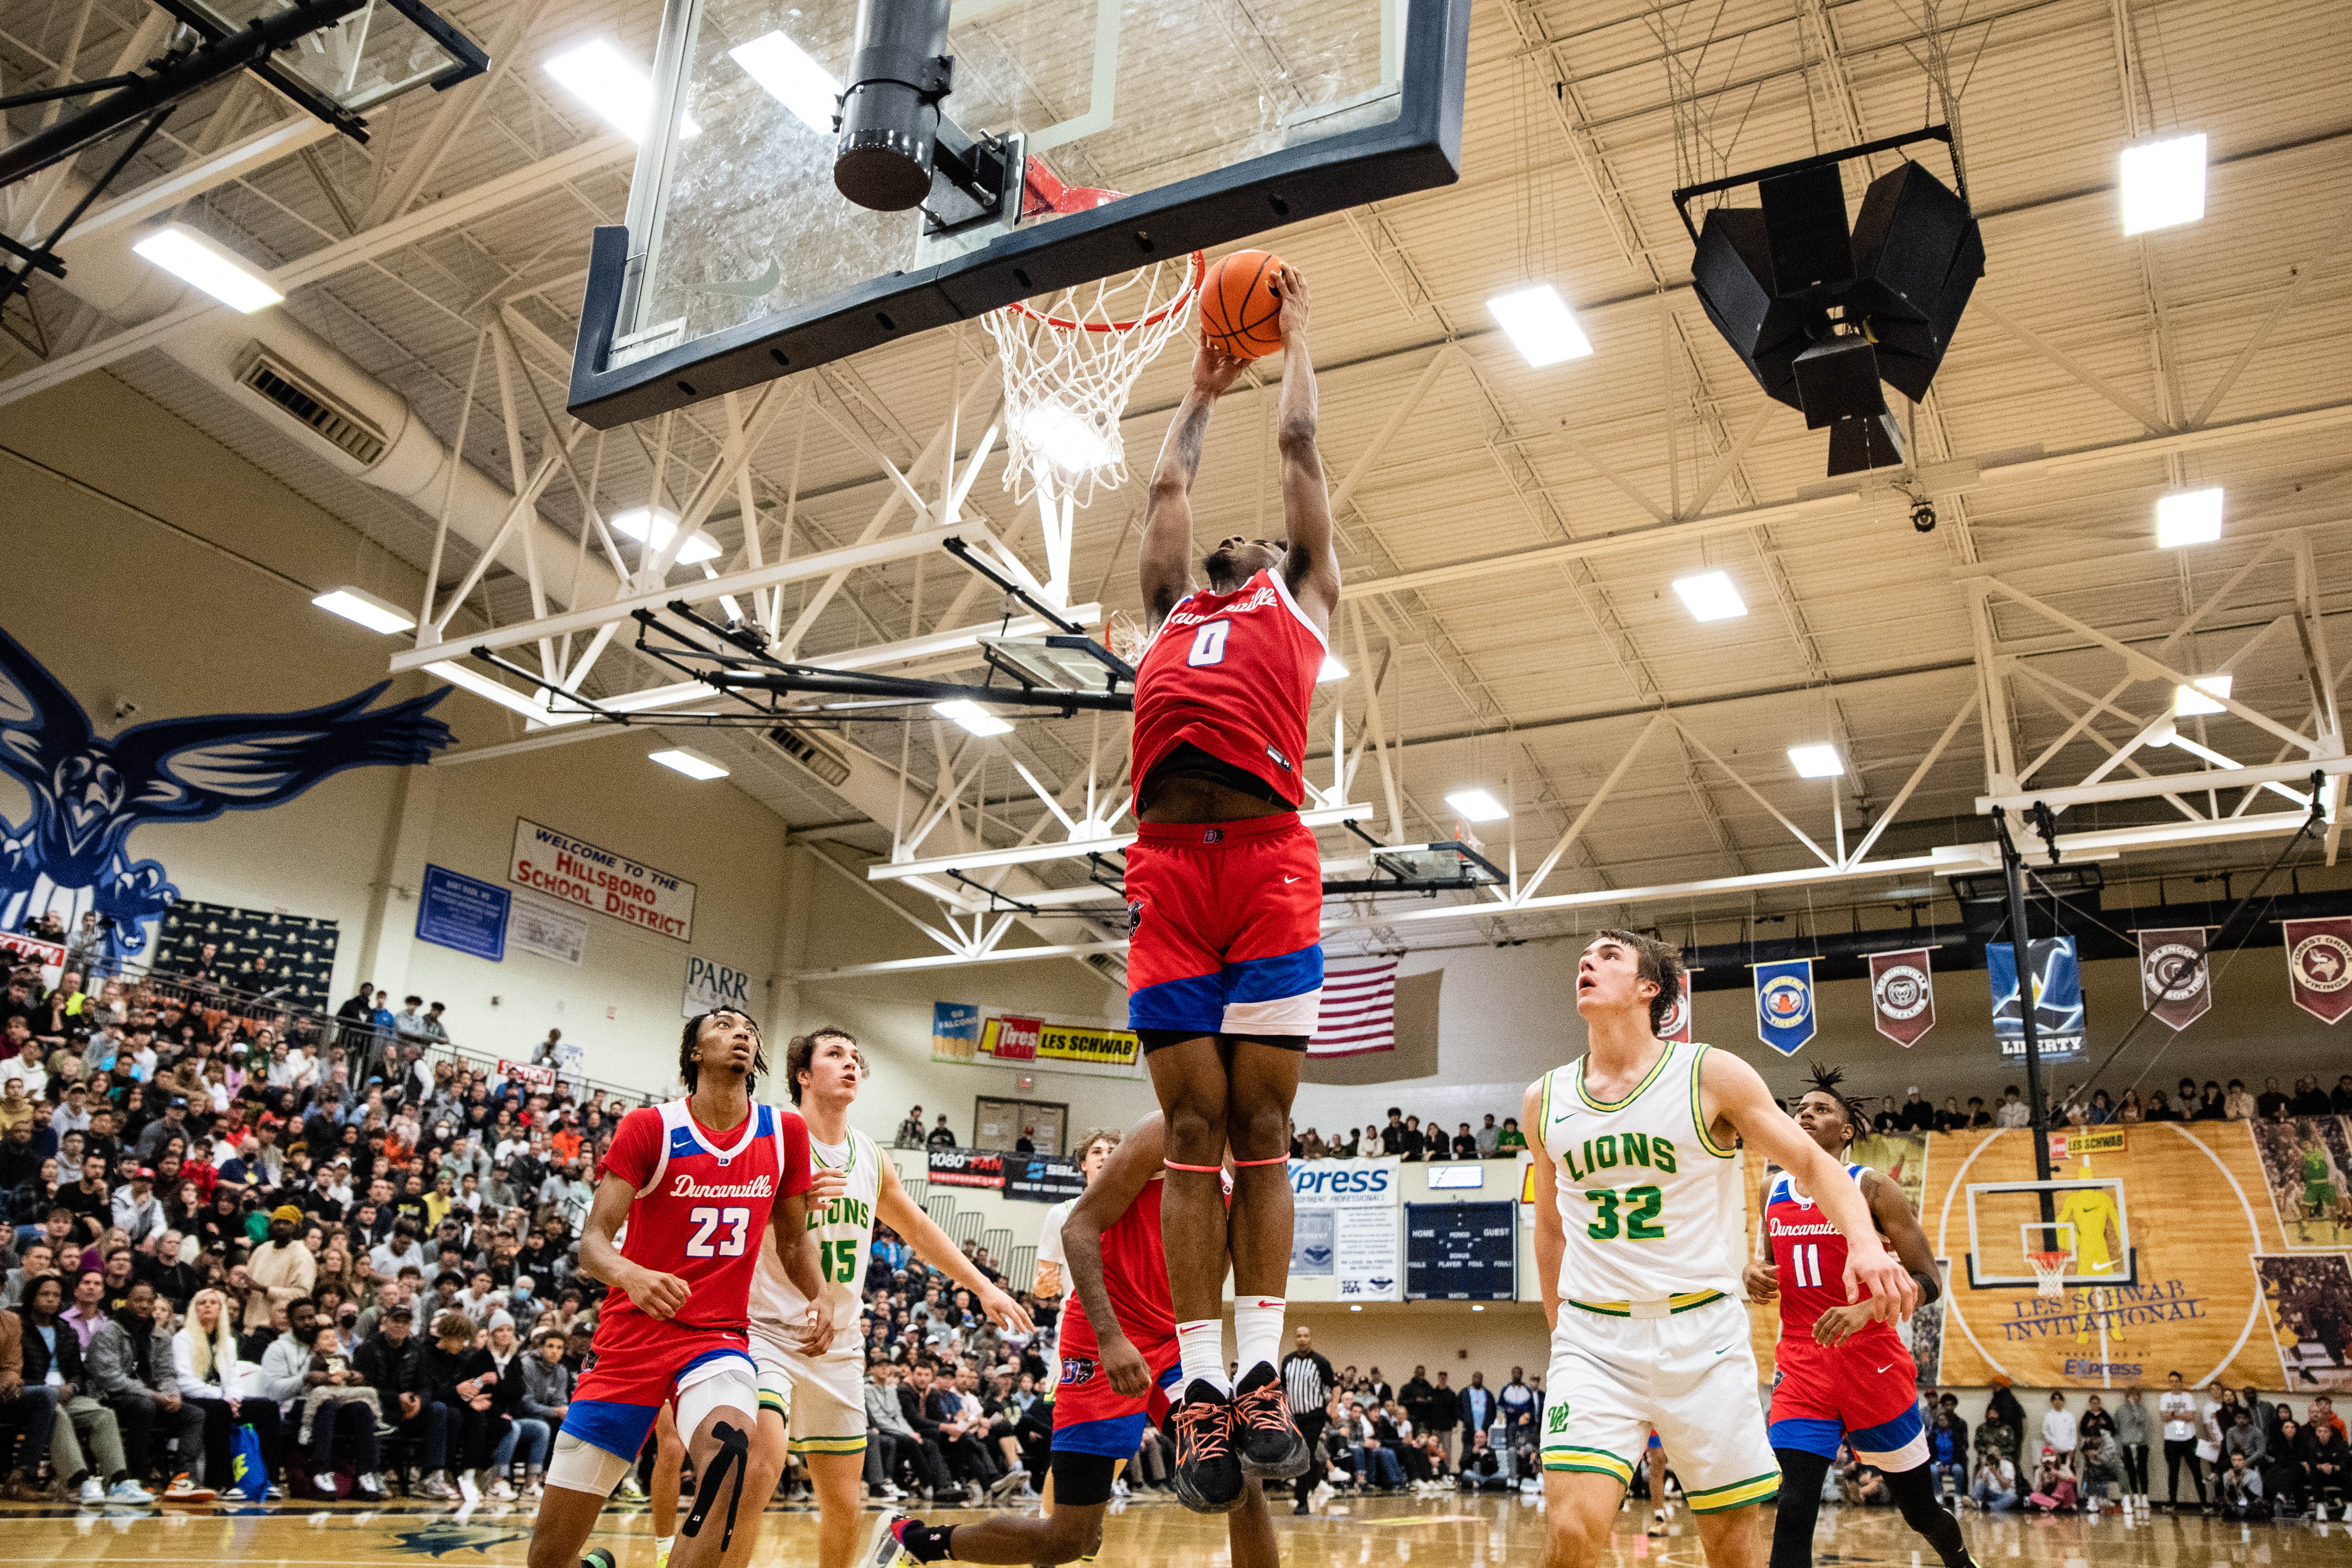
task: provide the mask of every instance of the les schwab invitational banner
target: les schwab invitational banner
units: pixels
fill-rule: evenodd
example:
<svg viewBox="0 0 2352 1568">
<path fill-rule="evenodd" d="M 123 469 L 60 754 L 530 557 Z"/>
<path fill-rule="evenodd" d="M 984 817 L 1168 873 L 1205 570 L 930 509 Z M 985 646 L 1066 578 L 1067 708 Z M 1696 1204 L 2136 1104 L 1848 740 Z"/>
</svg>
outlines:
<svg viewBox="0 0 2352 1568">
<path fill-rule="evenodd" d="M 636 927 L 682 942 L 690 941 L 697 885 L 605 848 L 524 819 L 517 819 L 510 868 L 510 882 L 552 900 L 604 915 Z"/>
<path fill-rule="evenodd" d="M 979 1006 L 939 1001 L 933 1005 L 932 1061 L 970 1064 L 987 1062 L 1028 1064 L 1063 1071 L 1118 1076 L 1134 1076 L 1139 1058 L 1139 1039 L 1133 1032 L 1096 1024 L 1061 1022 L 1040 1017 L 985 1016 Z"/>
</svg>

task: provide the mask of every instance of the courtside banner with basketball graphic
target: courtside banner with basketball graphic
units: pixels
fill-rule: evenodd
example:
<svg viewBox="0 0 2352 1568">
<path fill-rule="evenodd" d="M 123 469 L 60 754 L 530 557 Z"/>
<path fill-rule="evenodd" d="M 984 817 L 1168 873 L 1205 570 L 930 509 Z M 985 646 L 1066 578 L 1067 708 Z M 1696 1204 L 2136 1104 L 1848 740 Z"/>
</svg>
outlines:
<svg viewBox="0 0 2352 1568">
<path fill-rule="evenodd" d="M 2161 1022 L 2177 1033 L 2210 1010 L 2213 1001 L 2207 959 L 2207 932 L 2203 926 L 2180 928 L 2143 929 L 2137 932 L 2144 1006 Z"/>
<path fill-rule="evenodd" d="M 1685 969 L 1680 983 L 1680 997 L 1673 1010 L 1669 1013 L 1664 1027 L 1658 1030 L 1657 1039 L 1688 1044 L 1693 1042 L 1694 1013 L 1691 973 Z"/>
<path fill-rule="evenodd" d="M 1783 1056 L 1792 1055 L 1812 1039 L 1816 1027 L 1811 957 L 1753 965 L 1759 1038 Z"/>
<path fill-rule="evenodd" d="M 2339 1022 L 2352 1009 L 2352 917 L 2282 921 L 2293 1001 L 2299 1008 L 2330 1026 Z"/>
<path fill-rule="evenodd" d="M 1930 949 L 1923 947 L 1869 956 L 1874 1021 L 1877 1032 L 1907 1049 L 1935 1027 L 1936 1019 Z"/>
</svg>

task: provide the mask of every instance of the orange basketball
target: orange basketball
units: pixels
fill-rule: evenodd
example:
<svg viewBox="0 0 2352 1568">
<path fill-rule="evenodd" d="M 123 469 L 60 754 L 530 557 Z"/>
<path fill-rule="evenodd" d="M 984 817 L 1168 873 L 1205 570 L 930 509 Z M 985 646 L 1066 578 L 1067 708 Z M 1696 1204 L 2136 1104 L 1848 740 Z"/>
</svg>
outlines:
<svg viewBox="0 0 2352 1568">
<path fill-rule="evenodd" d="M 1211 265 L 1202 286 L 1202 315 L 1203 336 L 1237 359 L 1253 360 L 1271 354 L 1282 348 L 1277 320 L 1281 303 L 1275 287 L 1283 261 L 1272 253 L 1252 249 L 1232 253 Z"/>
</svg>

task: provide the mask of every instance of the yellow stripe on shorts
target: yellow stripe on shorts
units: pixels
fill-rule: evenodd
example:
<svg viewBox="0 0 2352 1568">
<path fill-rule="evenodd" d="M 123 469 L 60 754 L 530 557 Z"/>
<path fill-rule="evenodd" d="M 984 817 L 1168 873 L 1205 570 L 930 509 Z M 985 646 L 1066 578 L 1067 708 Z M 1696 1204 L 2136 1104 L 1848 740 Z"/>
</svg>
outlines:
<svg viewBox="0 0 2352 1568">
<path fill-rule="evenodd" d="M 1685 1499 L 1695 1514 L 1718 1512 L 1759 1502 L 1774 1495 L 1780 1488 L 1780 1476 L 1778 1469 L 1722 1487 L 1686 1491 Z"/>
<path fill-rule="evenodd" d="M 863 1453 L 867 1444 L 866 1437 L 862 1433 L 854 1437 L 815 1437 L 794 1439 L 789 1445 L 793 1454 L 855 1455 Z"/>
<path fill-rule="evenodd" d="M 1609 1475 L 1630 1486 L 1633 1472 L 1632 1466 L 1614 1454 L 1605 1450 L 1562 1445 L 1547 1447 L 1542 1453 L 1542 1468 L 1548 1471 L 1600 1473 Z"/>
</svg>

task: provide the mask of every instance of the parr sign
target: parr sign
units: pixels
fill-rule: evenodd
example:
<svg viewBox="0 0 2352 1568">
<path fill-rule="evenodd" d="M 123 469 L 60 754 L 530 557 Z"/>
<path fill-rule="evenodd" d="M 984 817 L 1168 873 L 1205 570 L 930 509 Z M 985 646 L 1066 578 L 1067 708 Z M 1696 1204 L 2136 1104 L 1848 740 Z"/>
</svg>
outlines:
<svg viewBox="0 0 2352 1568">
<path fill-rule="evenodd" d="M 540 894 L 682 942 L 690 941 L 697 885 L 604 848 L 524 819 L 517 819 L 509 881 Z"/>
</svg>

